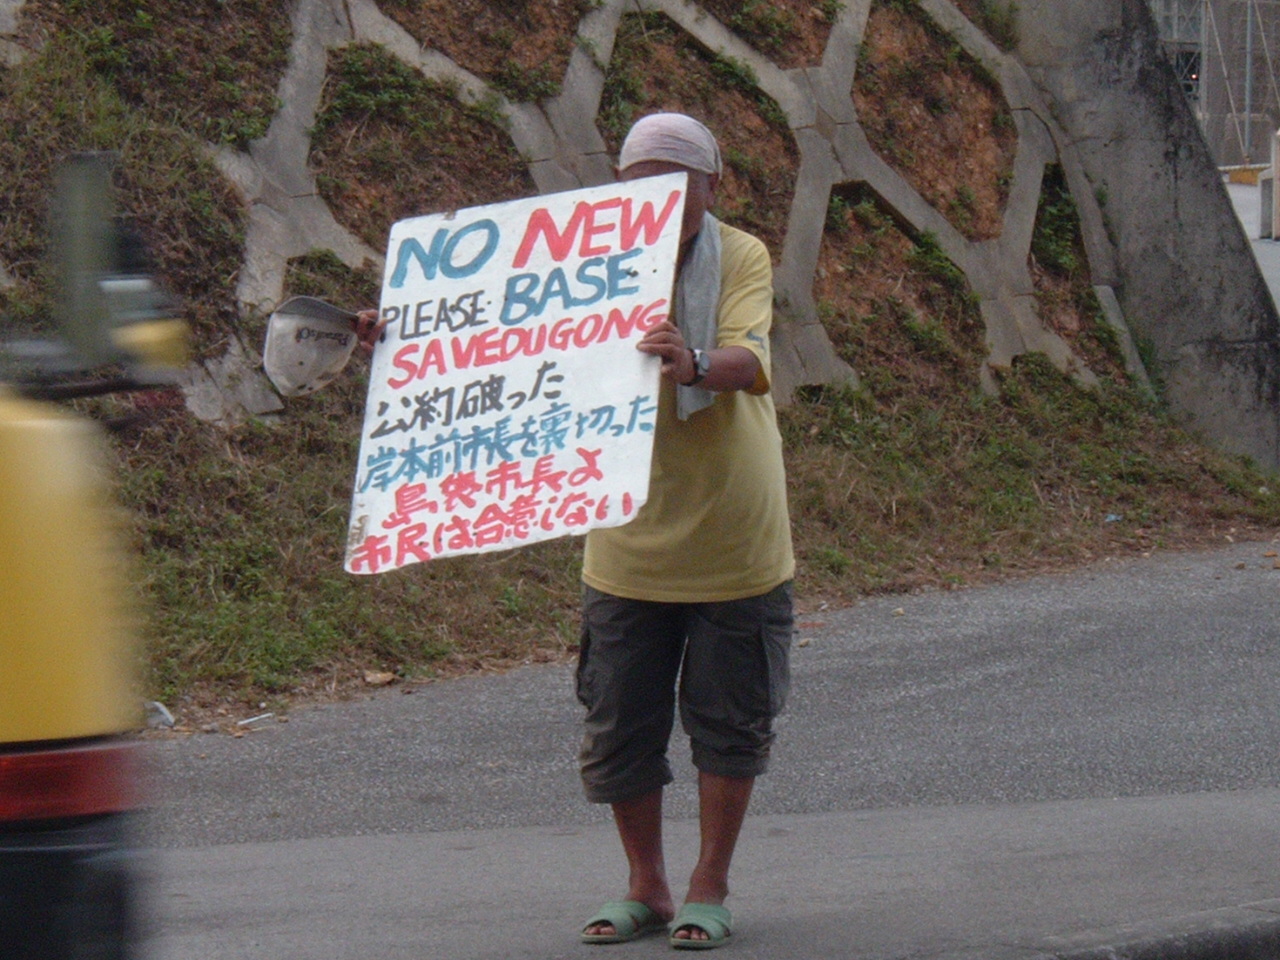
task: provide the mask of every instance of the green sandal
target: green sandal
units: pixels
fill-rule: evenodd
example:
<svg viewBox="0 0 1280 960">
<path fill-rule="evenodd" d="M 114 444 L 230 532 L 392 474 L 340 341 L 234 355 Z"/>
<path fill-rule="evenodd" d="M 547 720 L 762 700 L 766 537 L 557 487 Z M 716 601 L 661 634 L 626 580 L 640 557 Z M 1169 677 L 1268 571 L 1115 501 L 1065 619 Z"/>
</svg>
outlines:
<svg viewBox="0 0 1280 960">
<path fill-rule="evenodd" d="M 666 923 L 650 908 L 637 900 L 607 901 L 593 917 L 584 924 L 580 938 L 583 943 L 606 944 L 628 942 L 664 928 Z M 599 924 L 610 924 L 615 932 L 611 934 L 587 934 L 586 929 Z"/>
<path fill-rule="evenodd" d="M 723 945 L 730 937 L 732 920 L 730 911 L 721 905 L 701 903 L 686 903 L 681 908 L 670 926 L 671 934 L 668 939 L 671 946 L 678 949 L 711 949 Z M 676 937 L 674 933 L 685 928 L 695 928 L 706 933 L 709 938 L 705 940 Z"/>
</svg>

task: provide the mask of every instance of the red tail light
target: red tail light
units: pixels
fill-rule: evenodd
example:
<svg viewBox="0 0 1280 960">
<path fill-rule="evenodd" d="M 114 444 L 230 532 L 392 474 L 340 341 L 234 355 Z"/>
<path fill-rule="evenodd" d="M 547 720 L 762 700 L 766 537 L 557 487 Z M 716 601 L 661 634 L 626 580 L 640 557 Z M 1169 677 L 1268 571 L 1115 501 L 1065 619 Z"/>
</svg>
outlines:
<svg viewBox="0 0 1280 960">
<path fill-rule="evenodd" d="M 92 815 L 136 809 L 140 805 L 139 768 L 136 745 L 110 743 L 0 754 L 0 823 L 39 819 L 51 819 Z"/>
</svg>

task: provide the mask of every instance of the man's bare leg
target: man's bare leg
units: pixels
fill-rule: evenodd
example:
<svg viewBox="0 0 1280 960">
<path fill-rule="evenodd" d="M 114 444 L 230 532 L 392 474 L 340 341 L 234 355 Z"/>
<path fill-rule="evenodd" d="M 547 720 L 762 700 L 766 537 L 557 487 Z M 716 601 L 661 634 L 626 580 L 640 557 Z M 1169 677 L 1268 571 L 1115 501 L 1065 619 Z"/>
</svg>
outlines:
<svg viewBox="0 0 1280 960">
<path fill-rule="evenodd" d="M 627 899 L 639 901 L 647 906 L 666 922 L 674 916 L 674 906 L 666 876 L 662 842 L 662 814 L 663 792 L 661 787 L 647 794 L 612 805 L 615 822 L 629 865 L 629 887 Z M 610 935 L 616 932 L 612 924 L 605 923 L 585 928 L 585 933 L 595 935 Z"/>
<path fill-rule="evenodd" d="M 699 859 L 691 876 L 686 902 L 722 904 L 728 895 L 728 872 L 754 784 L 754 778 L 733 778 L 699 772 L 700 827 L 701 841 Z M 701 929 L 681 927 L 674 932 L 674 937 L 704 940 L 708 937 Z"/>
</svg>

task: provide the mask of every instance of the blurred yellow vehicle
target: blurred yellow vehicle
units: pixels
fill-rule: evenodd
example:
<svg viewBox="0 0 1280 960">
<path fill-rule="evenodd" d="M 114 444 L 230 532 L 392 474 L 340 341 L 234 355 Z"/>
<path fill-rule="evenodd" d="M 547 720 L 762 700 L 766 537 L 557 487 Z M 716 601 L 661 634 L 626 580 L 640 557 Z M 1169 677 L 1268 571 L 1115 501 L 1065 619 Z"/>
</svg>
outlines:
<svg viewBox="0 0 1280 960">
<path fill-rule="evenodd" d="M 94 426 L 47 405 L 24 400 L 7 391 L 0 392 L 0 623 L 0 944 L 0 954 L 12 958 L 124 957 L 132 938 L 132 878 L 126 857 L 128 813 L 141 805 L 134 749 L 121 735 L 137 727 L 142 704 L 128 674 L 133 652 L 120 610 L 120 568 L 102 499 L 103 487 Z"/>
<path fill-rule="evenodd" d="M 143 702 L 132 676 L 138 653 L 127 609 L 127 564 L 117 537 L 120 518 L 110 499 L 99 427 L 52 401 L 152 385 L 158 370 L 182 360 L 185 326 L 166 315 L 164 299 L 145 276 L 121 269 L 110 207 L 108 161 L 93 155 L 72 160 L 64 172 L 55 204 L 55 242 L 65 340 L 6 344 L 6 383 L 0 383 L 0 954 L 6 960 L 61 960 L 132 957 L 136 940 L 136 872 L 130 852 L 133 815 L 142 803 L 134 732 L 141 724 Z"/>
</svg>

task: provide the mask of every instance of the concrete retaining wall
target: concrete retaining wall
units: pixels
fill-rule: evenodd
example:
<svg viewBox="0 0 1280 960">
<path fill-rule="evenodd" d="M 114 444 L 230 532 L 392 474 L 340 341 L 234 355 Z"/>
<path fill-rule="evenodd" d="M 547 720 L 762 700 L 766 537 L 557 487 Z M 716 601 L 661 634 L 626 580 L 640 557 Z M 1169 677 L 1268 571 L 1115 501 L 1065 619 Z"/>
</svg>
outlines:
<svg viewBox="0 0 1280 960">
<path fill-rule="evenodd" d="M 1018 55 L 1049 103 L 1083 169 L 1086 189 L 1102 200 L 1103 239 L 1114 251 L 1116 297 L 1132 331 L 1151 342 L 1157 372 L 1166 382 L 1169 401 L 1212 440 L 1273 468 L 1280 464 L 1280 352 L 1277 312 L 1191 112 L 1159 52 L 1155 29 L 1143 0 L 1023 0 Z"/>
</svg>

